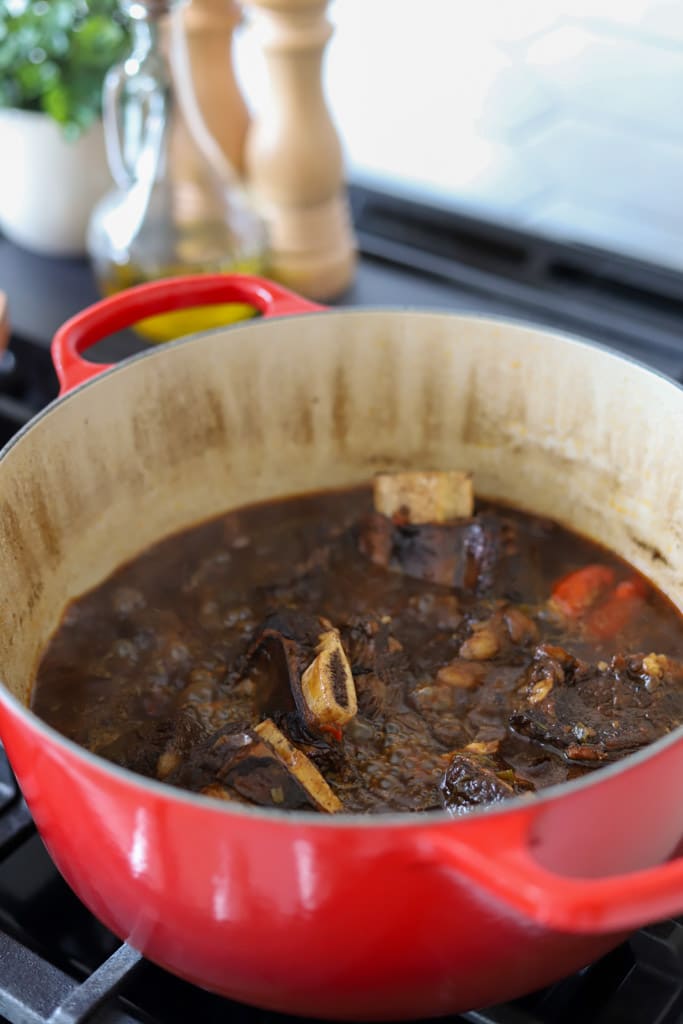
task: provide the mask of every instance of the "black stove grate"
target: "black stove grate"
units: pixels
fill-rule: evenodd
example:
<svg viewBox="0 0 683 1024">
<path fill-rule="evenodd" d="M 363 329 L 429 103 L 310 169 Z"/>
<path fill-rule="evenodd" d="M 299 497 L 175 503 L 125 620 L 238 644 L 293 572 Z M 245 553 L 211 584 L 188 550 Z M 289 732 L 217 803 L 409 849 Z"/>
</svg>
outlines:
<svg viewBox="0 0 683 1024">
<path fill-rule="evenodd" d="M 252 1009 L 210 994 L 176 978 L 153 965 L 103 927 L 78 900 L 56 870 L 37 833 L 0 748 L 0 1024 L 177 1024 L 192 1020 L 207 1024 L 285 1024 L 295 1018 Z M 449 1021 L 473 1024 L 683 1024 L 683 918 L 640 930 L 627 942 L 595 964 L 549 988 L 512 1003 L 454 1017 Z M 0 445 L 4 443 L 58 392 L 46 347 L 15 336 L 0 364 Z"/>
<path fill-rule="evenodd" d="M 58 385 L 51 361 L 48 348 L 14 335 L 8 348 L 0 358 L 0 445 L 4 444 L 34 415 L 57 395 Z"/>
</svg>

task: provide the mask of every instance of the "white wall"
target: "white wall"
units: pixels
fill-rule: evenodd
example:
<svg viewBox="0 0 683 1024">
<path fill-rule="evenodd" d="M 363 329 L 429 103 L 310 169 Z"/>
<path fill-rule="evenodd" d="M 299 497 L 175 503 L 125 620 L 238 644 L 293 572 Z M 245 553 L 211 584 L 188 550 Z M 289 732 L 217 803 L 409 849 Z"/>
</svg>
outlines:
<svg viewBox="0 0 683 1024">
<path fill-rule="evenodd" d="M 326 60 L 326 91 L 346 148 L 350 176 L 386 188 L 581 241 L 618 249 L 683 270 L 683 0 L 363 0 L 335 0 L 330 11 L 336 29 Z M 247 26 L 237 37 L 237 69 L 252 107 L 268 101 L 261 57 Z"/>
</svg>

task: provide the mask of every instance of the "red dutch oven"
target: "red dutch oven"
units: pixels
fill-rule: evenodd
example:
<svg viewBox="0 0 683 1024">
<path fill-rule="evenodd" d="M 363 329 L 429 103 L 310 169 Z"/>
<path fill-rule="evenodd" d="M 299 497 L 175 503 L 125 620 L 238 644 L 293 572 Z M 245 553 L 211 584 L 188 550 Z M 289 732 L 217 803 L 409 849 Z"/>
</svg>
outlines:
<svg viewBox="0 0 683 1024">
<path fill-rule="evenodd" d="M 201 986 L 265 1008 L 321 1018 L 412 1019 L 491 1004 L 543 986 L 600 956 L 637 926 L 683 912 L 683 859 L 675 858 L 683 833 L 683 732 L 680 728 L 647 749 L 580 780 L 452 821 L 446 814 L 327 817 L 227 805 L 136 776 L 75 746 L 37 719 L 27 707 L 37 661 L 66 604 L 156 540 L 236 506 L 289 493 L 358 483 L 384 467 L 471 468 L 478 491 L 555 517 L 616 550 L 649 576 L 679 607 L 683 602 L 683 393 L 674 383 L 594 345 L 520 324 L 408 310 L 324 311 L 259 278 L 217 276 L 158 282 L 109 298 L 75 317 L 58 332 L 52 348 L 63 394 L 8 445 L 0 456 L 0 734 L 38 828 L 59 869 L 85 904 L 113 931 L 160 965 Z M 107 368 L 85 362 L 79 354 L 102 336 L 151 315 L 203 302 L 249 302 L 264 314 L 254 322 L 179 341 Z"/>
</svg>

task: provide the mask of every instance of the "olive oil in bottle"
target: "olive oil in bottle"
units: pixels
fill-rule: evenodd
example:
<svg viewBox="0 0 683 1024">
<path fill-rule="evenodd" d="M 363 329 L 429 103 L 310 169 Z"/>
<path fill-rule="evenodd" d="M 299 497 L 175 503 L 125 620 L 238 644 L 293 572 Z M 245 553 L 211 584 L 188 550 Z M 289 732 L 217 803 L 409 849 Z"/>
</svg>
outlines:
<svg viewBox="0 0 683 1024">
<path fill-rule="evenodd" d="M 120 0 L 133 22 L 133 51 L 125 62 L 109 71 L 104 86 L 104 122 L 108 159 L 116 187 L 97 204 L 89 225 L 88 246 L 96 278 L 105 296 L 147 281 L 190 274 L 227 272 L 256 273 L 264 272 L 266 240 L 262 222 L 250 206 L 235 175 L 203 123 L 193 93 L 178 0 Z M 199 306 L 151 317 L 134 326 L 147 341 L 159 342 L 253 316 L 255 311 L 242 303 Z M 167 57 L 173 52 L 174 77 Z"/>
</svg>

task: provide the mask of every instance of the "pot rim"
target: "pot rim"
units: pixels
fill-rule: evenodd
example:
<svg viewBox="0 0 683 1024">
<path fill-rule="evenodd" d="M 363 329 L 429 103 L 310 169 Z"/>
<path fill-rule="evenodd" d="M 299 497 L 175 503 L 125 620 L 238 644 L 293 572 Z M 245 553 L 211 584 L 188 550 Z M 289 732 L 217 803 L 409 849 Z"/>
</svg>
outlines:
<svg viewBox="0 0 683 1024">
<path fill-rule="evenodd" d="M 220 815 L 275 822 L 291 826 L 328 829 L 361 827 L 365 829 L 430 827 L 436 825 L 455 826 L 486 817 L 509 815 L 533 809 L 600 784 L 620 774 L 636 770 L 641 764 L 683 740 L 683 725 L 638 751 L 576 779 L 549 786 L 529 796 L 521 795 L 502 802 L 472 809 L 461 816 L 453 816 L 446 810 L 368 814 L 341 813 L 326 815 L 234 804 L 175 787 L 132 771 L 98 756 L 57 731 L 12 694 L 0 675 L 0 702 L 21 718 L 48 743 L 55 745 L 87 766 L 130 788 L 140 788 L 147 793 Z M 675 379 L 631 356 L 572 332 L 545 327 L 532 320 L 505 316 L 452 312 L 448 310 L 409 306 L 326 308 L 315 313 L 314 317 L 402 314 L 406 313 L 507 327 L 521 327 L 543 338 L 550 337 L 570 346 L 598 350 L 616 361 L 633 365 L 648 375 L 658 377 L 682 393 L 683 387 Z M 256 318 L 245 322 L 193 333 L 131 355 L 53 400 L 26 423 L 0 450 L 0 462 L 41 421 L 65 403 L 77 398 L 81 391 L 141 360 L 163 357 L 164 352 L 217 334 L 245 330 L 266 319 L 276 325 L 280 320 L 310 319 L 311 313 Z"/>
</svg>

